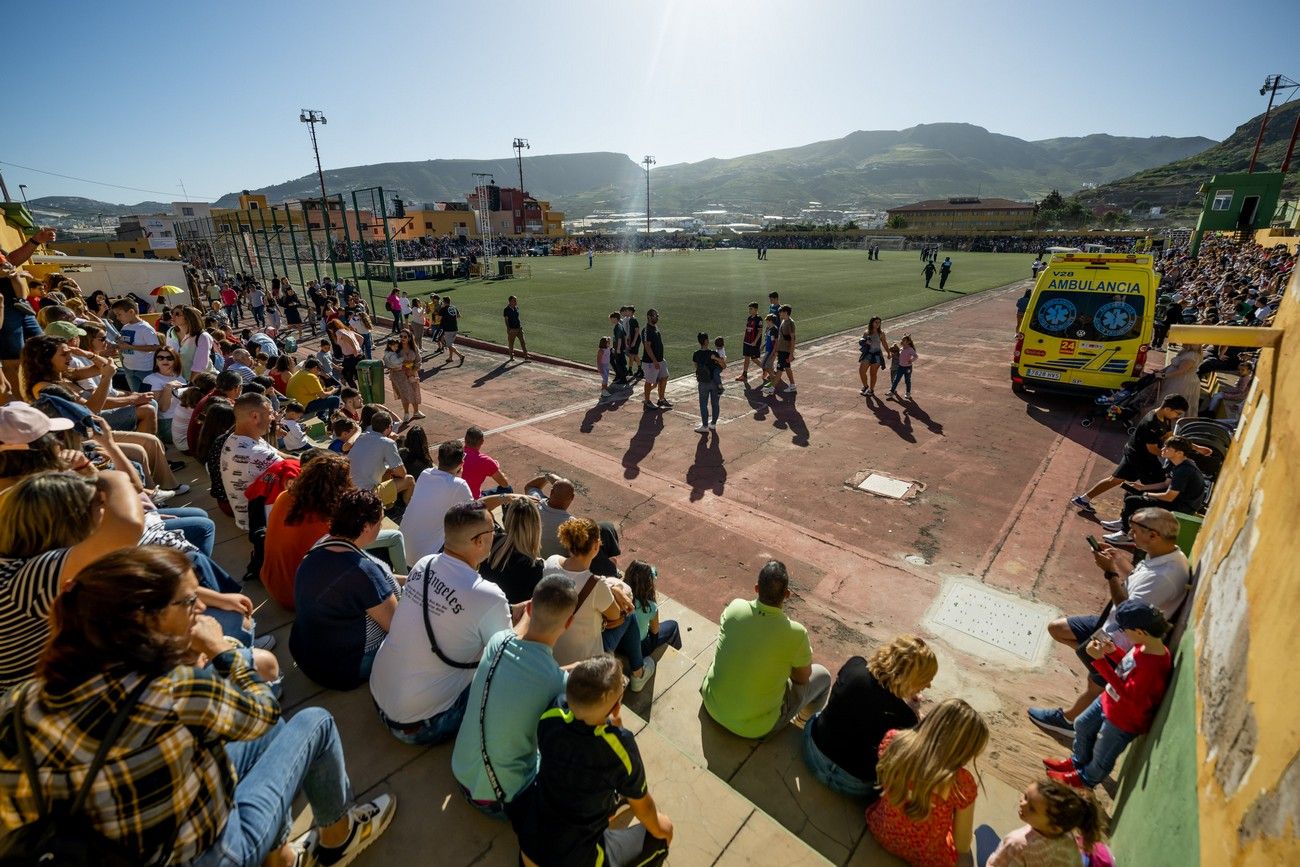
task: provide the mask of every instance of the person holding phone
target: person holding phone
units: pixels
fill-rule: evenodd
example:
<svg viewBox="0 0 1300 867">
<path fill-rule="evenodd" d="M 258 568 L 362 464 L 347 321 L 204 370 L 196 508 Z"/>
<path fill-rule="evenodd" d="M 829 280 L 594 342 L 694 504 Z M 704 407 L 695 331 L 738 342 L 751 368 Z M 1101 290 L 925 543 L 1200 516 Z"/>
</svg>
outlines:
<svg viewBox="0 0 1300 867">
<path fill-rule="evenodd" d="M 1125 652 L 1131 646 L 1117 622 L 1115 608 L 1131 598 L 1156 606 L 1171 623 L 1189 588 L 1190 570 L 1187 558 L 1177 546 L 1178 520 L 1165 508 L 1147 507 L 1136 511 L 1129 520 L 1135 546 L 1147 555 L 1141 563 L 1134 565 L 1132 554 L 1107 544 L 1100 545 L 1093 558 L 1103 575 L 1109 598 L 1106 606 L 1099 615 L 1079 615 L 1060 618 L 1049 623 L 1048 632 L 1053 639 L 1074 648 L 1090 672 L 1083 691 L 1069 708 L 1030 707 L 1027 712 L 1032 722 L 1047 731 L 1074 736 L 1075 721 L 1101 693 L 1107 682 L 1095 669 L 1086 651 L 1087 644 L 1100 630 Z"/>
</svg>

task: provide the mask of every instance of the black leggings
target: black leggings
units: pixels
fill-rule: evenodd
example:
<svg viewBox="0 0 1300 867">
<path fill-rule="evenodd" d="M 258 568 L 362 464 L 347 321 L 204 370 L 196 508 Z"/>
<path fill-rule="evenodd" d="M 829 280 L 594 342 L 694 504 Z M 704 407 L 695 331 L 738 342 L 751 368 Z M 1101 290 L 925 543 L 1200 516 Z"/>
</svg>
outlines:
<svg viewBox="0 0 1300 867">
<path fill-rule="evenodd" d="M 358 388 L 357 368 L 362 356 L 358 355 L 344 356 L 342 363 L 342 375 L 346 384 L 353 388 Z"/>
</svg>

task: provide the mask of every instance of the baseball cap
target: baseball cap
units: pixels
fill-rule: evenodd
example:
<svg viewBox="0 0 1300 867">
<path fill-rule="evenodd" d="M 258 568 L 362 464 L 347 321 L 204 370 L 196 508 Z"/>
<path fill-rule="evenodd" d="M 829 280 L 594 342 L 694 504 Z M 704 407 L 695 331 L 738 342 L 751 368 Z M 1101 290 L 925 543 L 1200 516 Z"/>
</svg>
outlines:
<svg viewBox="0 0 1300 867">
<path fill-rule="evenodd" d="M 73 323 L 65 321 L 55 321 L 46 325 L 44 331 L 45 335 L 69 339 L 84 336 L 88 333 Z"/>
<path fill-rule="evenodd" d="M 51 418 L 36 408 L 22 402 L 12 402 L 0 407 L 0 451 L 25 450 L 34 442 L 49 432 L 67 430 L 73 427 L 73 422 L 65 418 Z"/>
<path fill-rule="evenodd" d="M 1150 604 L 1136 599 L 1128 599 L 1115 607 L 1115 616 L 1117 624 L 1122 628 L 1140 630 L 1157 637 L 1163 636 L 1169 628 L 1169 623 L 1161 611 Z"/>
</svg>

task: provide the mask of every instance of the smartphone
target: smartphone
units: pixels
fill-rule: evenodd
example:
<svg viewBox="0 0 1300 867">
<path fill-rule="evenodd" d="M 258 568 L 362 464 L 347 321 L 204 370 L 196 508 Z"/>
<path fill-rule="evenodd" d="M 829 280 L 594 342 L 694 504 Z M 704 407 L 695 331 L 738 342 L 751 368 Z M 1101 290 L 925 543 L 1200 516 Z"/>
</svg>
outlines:
<svg viewBox="0 0 1300 867">
<path fill-rule="evenodd" d="M 1101 547 L 1097 539 L 1091 535 L 1086 536 L 1086 541 L 1094 552 L 1100 552 Z"/>
</svg>

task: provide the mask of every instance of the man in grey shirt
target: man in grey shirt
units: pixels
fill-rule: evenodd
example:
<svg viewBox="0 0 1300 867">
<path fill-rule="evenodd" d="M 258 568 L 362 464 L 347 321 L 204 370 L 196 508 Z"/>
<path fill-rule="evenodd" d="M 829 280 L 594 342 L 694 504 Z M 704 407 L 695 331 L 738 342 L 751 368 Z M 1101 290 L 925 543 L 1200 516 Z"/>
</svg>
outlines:
<svg viewBox="0 0 1300 867">
<path fill-rule="evenodd" d="M 541 524 L 541 555 L 543 559 L 555 554 L 568 555 L 558 540 L 557 529 L 565 521 L 574 516 L 568 511 L 576 495 L 573 483 L 550 472 L 527 481 L 525 488 L 526 493 L 539 501 Z M 551 485 L 549 496 L 543 491 L 547 484 Z"/>
<path fill-rule="evenodd" d="M 392 415 L 385 411 L 376 411 L 372 419 L 371 428 L 356 439 L 347 455 L 350 462 L 350 473 L 353 483 L 358 487 L 377 491 L 386 508 L 394 504 L 400 498 L 404 504 L 409 502 L 415 486 L 402 461 L 396 443 L 387 435 L 392 425 Z"/>
</svg>

